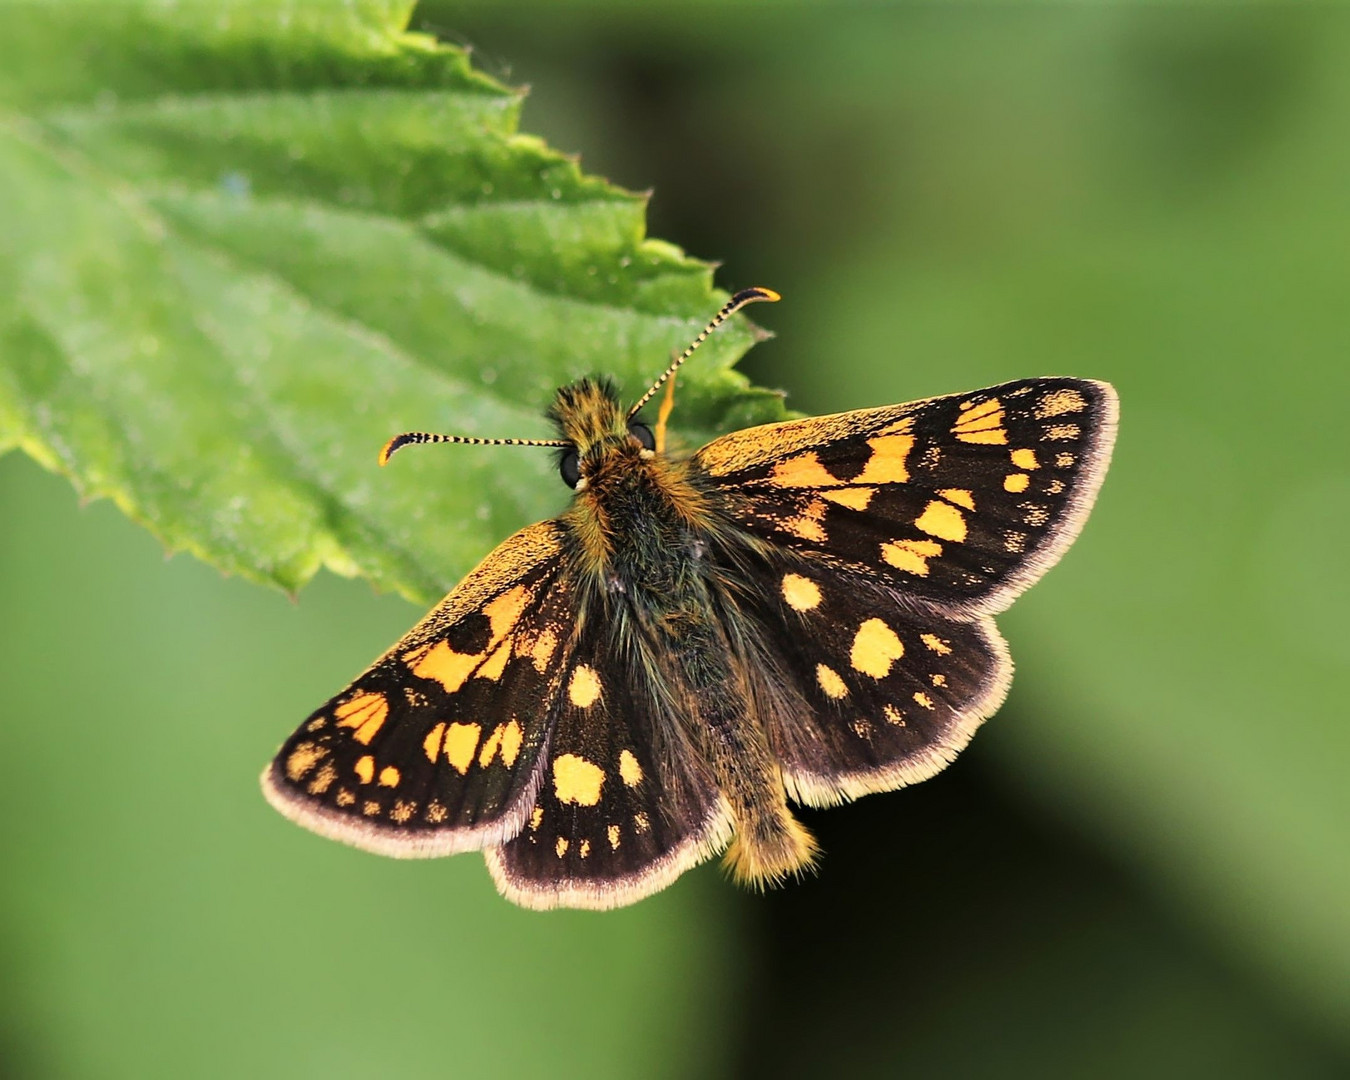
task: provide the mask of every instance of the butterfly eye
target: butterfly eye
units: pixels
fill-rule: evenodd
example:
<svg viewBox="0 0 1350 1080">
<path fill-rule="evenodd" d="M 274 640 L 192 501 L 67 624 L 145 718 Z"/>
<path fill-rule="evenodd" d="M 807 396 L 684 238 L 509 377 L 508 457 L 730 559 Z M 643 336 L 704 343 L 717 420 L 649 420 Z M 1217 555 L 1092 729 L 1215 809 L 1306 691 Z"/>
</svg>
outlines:
<svg viewBox="0 0 1350 1080">
<path fill-rule="evenodd" d="M 580 479 L 579 457 L 577 451 L 569 448 L 562 453 L 559 462 L 560 475 L 569 488 L 575 489 Z"/>
<path fill-rule="evenodd" d="M 638 422 L 630 422 L 628 426 L 629 434 L 639 442 L 643 448 L 650 451 L 655 449 L 655 440 L 651 429 L 645 424 Z"/>
</svg>

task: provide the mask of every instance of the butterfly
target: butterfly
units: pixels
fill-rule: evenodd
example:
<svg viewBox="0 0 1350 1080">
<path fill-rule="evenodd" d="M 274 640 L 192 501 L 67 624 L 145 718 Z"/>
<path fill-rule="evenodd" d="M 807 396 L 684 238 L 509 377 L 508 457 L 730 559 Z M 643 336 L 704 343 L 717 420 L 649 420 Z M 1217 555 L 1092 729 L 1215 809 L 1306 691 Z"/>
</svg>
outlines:
<svg viewBox="0 0 1350 1080">
<path fill-rule="evenodd" d="M 390 440 L 379 460 L 410 443 L 445 442 L 552 446 L 573 499 L 561 517 L 527 527 L 502 543 L 400 641 L 298 727 L 262 775 L 265 796 L 283 815 L 323 836 L 393 857 L 431 857 L 481 849 L 500 893 L 527 908 L 613 908 L 656 893 L 693 866 L 723 852 L 733 878 L 752 885 L 775 884 L 814 865 L 818 846 L 791 806 L 823 807 L 923 781 L 947 766 L 1006 697 L 1013 663 L 992 618 L 1055 563 L 1080 531 L 1107 470 L 1117 426 L 1117 397 L 1108 383 L 1065 377 L 1024 379 L 968 393 L 737 430 L 684 457 L 666 450 L 675 371 L 722 322 L 748 304 L 780 297 L 757 287 L 737 293 L 637 402 L 626 409 L 611 382 L 588 378 L 559 389 L 551 409 L 557 440 L 485 439 L 411 432 Z M 665 387 L 654 427 L 640 412 Z"/>
</svg>

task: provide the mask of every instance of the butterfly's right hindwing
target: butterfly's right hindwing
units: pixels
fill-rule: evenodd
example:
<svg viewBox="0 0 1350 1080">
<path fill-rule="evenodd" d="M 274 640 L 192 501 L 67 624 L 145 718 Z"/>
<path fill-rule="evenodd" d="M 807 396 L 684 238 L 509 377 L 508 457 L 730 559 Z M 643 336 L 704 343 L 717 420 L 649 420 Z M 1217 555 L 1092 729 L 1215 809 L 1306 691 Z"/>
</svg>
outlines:
<svg viewBox="0 0 1350 1080">
<path fill-rule="evenodd" d="M 396 856 L 428 857 L 481 848 L 515 835 L 524 824 L 537 789 L 540 756 L 549 736 L 545 703 L 554 692 L 569 649 L 572 603 L 561 577 L 559 526 L 547 521 L 517 533 L 488 556 L 424 620 L 340 694 L 313 713 L 287 741 L 262 777 L 265 794 L 280 812 L 314 831 L 365 849 Z"/>
</svg>

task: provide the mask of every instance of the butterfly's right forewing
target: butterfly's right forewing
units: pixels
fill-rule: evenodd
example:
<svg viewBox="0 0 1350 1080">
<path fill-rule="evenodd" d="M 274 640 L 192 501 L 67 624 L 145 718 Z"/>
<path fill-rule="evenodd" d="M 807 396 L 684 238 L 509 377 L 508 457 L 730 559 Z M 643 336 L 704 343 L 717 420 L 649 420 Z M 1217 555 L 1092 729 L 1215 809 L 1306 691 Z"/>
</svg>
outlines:
<svg viewBox="0 0 1350 1080">
<path fill-rule="evenodd" d="M 378 853 L 414 857 L 443 855 L 502 842 L 522 829 L 538 787 L 539 764 L 549 736 L 547 700 L 554 694 L 570 648 L 571 598 L 561 573 L 560 526 L 547 521 L 518 532 L 487 557 L 425 619 L 341 693 L 314 712 L 287 741 L 262 777 L 265 794 L 279 811 L 316 832 Z"/>
</svg>

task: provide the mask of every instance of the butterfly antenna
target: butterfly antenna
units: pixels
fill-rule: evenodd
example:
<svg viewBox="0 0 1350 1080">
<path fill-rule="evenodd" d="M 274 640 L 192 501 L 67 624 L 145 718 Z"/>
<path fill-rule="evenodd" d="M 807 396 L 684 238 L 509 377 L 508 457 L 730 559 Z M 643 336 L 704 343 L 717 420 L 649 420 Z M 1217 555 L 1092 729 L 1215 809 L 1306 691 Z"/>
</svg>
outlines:
<svg viewBox="0 0 1350 1080">
<path fill-rule="evenodd" d="M 381 466 L 385 465 L 393 454 L 403 446 L 411 444 L 434 443 L 455 443 L 475 445 L 507 445 L 564 448 L 572 446 L 570 442 L 563 440 L 549 440 L 506 438 L 483 438 L 459 436 L 422 432 L 408 432 L 396 436 L 388 441 L 381 450 L 378 459 Z"/>
<path fill-rule="evenodd" d="M 781 299 L 780 294 L 768 288 L 754 287 L 737 292 L 718 312 L 705 328 L 694 340 L 672 363 L 629 411 L 628 418 L 635 416 L 710 335 L 733 314 L 751 303 L 763 301 L 776 302 Z"/>
</svg>

